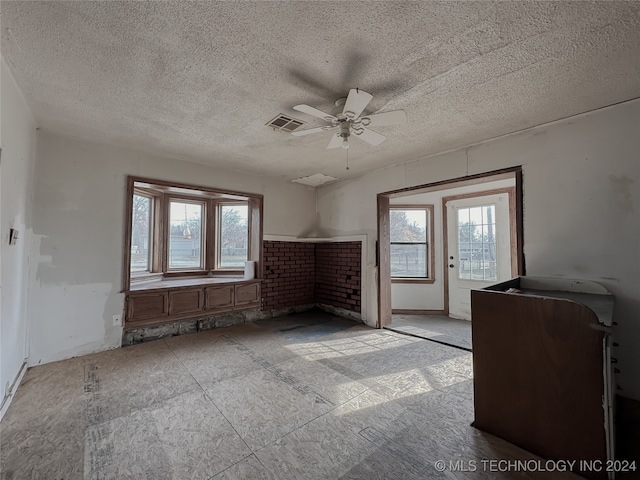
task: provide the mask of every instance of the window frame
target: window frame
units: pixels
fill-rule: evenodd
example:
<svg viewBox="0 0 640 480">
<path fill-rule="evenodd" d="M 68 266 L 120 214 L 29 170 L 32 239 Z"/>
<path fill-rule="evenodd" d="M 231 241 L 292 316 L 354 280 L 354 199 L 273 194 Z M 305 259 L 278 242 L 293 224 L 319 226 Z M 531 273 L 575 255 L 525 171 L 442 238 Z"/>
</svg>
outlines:
<svg viewBox="0 0 640 480">
<path fill-rule="evenodd" d="M 222 254 L 221 252 L 222 244 L 221 240 L 222 236 L 222 207 L 232 205 L 247 205 L 247 255 L 249 258 L 249 248 L 251 241 L 251 211 L 249 203 L 230 200 L 218 200 L 215 205 L 214 214 L 216 219 L 215 226 L 215 241 L 212 264 L 217 272 L 233 272 L 238 270 L 234 268 L 222 267 L 220 264 Z"/>
<path fill-rule="evenodd" d="M 126 232 L 128 243 L 128 249 L 126 257 L 128 256 L 128 269 L 130 277 L 136 281 L 144 281 L 160 278 L 161 260 L 157 254 L 162 248 L 162 235 L 156 226 L 163 223 L 161 215 L 161 208 L 162 196 L 156 191 L 145 188 L 135 188 L 128 197 L 130 203 L 128 206 L 128 215 L 132 217 L 133 201 L 133 196 L 137 194 L 151 199 L 151 203 L 150 207 L 152 212 L 150 216 L 149 235 L 149 270 L 141 272 L 130 272 L 130 262 L 132 235 L 132 218 L 127 219 Z"/>
<path fill-rule="evenodd" d="M 140 190 L 135 190 L 132 198 L 141 197 L 147 199 L 149 203 L 149 212 L 147 220 L 148 223 L 146 231 L 147 239 L 147 269 L 134 272 L 130 272 L 132 276 L 145 276 L 151 274 L 153 271 L 153 258 L 155 253 L 153 248 L 154 218 L 154 201 L 155 197 L 151 194 Z M 134 232 L 133 223 L 133 210 L 132 213 L 132 223 L 131 227 L 132 249 L 133 247 L 133 236 Z M 132 211 L 135 204 L 135 200 L 132 203 Z"/>
<path fill-rule="evenodd" d="M 427 250 L 425 257 L 427 272 L 427 277 L 395 277 L 390 274 L 391 283 L 422 284 L 432 284 L 436 281 L 435 270 L 434 226 L 434 204 L 389 204 L 389 219 L 393 210 L 421 210 L 425 211 L 427 216 L 426 223 L 427 228 L 425 246 Z M 423 244 L 423 242 L 396 242 L 390 241 L 390 247 L 395 244 Z M 391 238 L 391 229 L 389 233 Z"/>
<path fill-rule="evenodd" d="M 195 197 L 184 195 L 166 194 L 165 221 L 163 234 L 166 240 L 165 242 L 166 248 L 162 251 L 163 275 L 168 276 L 178 276 L 188 274 L 208 274 L 210 264 L 208 257 L 207 238 L 208 240 L 207 230 L 209 226 L 208 217 L 208 201 Z M 202 205 L 202 211 L 200 247 L 201 255 L 200 268 L 170 268 L 169 263 L 169 258 L 171 230 L 170 206 L 172 201 L 175 201 L 190 204 L 198 204 Z"/>
<path fill-rule="evenodd" d="M 129 291 L 132 283 L 143 282 L 181 277 L 211 277 L 242 276 L 245 267 L 229 268 L 218 268 L 217 249 L 219 238 L 218 212 L 223 204 L 241 204 L 247 206 L 247 259 L 257 262 L 256 278 L 261 278 L 263 254 L 262 238 L 263 196 L 259 194 L 252 194 L 138 177 L 127 176 L 125 228 L 123 279 L 123 292 Z M 185 269 L 169 269 L 170 209 L 171 201 L 203 204 L 203 210 L 201 239 L 201 268 Z M 133 226 L 133 197 L 137 194 L 152 199 L 151 210 L 153 240 L 149 238 L 150 258 L 150 271 L 138 272 L 131 272 L 131 253 Z"/>
</svg>

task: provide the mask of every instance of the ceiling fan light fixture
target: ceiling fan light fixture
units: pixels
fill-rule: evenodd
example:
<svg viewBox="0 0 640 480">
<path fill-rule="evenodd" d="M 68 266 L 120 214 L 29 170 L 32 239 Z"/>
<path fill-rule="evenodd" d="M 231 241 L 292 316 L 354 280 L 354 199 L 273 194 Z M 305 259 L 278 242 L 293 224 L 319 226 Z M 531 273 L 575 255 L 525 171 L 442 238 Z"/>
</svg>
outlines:
<svg viewBox="0 0 640 480">
<path fill-rule="evenodd" d="M 348 149 L 349 147 L 349 143 L 347 138 L 344 138 L 341 145 L 343 149 Z"/>
</svg>

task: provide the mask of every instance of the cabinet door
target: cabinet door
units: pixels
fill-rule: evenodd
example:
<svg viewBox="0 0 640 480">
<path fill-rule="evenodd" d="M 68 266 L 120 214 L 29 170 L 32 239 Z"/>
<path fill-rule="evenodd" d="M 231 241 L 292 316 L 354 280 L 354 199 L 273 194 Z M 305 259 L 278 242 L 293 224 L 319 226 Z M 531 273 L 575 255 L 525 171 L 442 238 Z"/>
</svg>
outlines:
<svg viewBox="0 0 640 480">
<path fill-rule="evenodd" d="M 208 287 L 205 289 L 206 295 L 206 309 L 209 310 L 232 308 L 234 304 L 234 285 L 222 285 L 224 286 Z"/>
<path fill-rule="evenodd" d="M 160 319 L 168 315 L 168 291 L 162 291 L 160 292 L 134 294 L 130 294 L 127 299 L 127 321 L 130 322 L 154 318 L 156 317 Z"/>
<path fill-rule="evenodd" d="M 202 288 L 173 291 L 169 291 L 169 315 L 180 315 L 188 313 L 196 313 L 203 309 L 204 301 L 204 291 Z"/>
<path fill-rule="evenodd" d="M 248 305 L 260 302 L 260 283 L 256 282 L 256 283 L 236 285 L 235 289 L 235 293 L 236 297 L 235 305 Z"/>
</svg>

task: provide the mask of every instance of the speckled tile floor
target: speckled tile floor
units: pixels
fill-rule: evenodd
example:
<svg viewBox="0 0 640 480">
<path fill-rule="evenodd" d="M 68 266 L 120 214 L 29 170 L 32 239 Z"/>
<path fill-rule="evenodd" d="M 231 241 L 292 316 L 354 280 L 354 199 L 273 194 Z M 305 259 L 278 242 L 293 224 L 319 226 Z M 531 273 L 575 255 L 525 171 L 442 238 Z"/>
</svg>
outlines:
<svg viewBox="0 0 640 480">
<path fill-rule="evenodd" d="M 473 421 L 471 353 L 387 330 L 377 330 L 314 311 L 287 317 L 166 339 L 36 367 L 28 371 L 0 427 L 1 473 L 2 480 L 247 479 L 425 479 L 578 478 L 568 473 L 495 472 L 482 468 L 481 460 L 538 458 L 469 425 Z M 445 471 L 438 471 L 437 459 L 445 462 Z M 476 472 L 468 471 L 472 461 L 476 462 Z"/>
</svg>

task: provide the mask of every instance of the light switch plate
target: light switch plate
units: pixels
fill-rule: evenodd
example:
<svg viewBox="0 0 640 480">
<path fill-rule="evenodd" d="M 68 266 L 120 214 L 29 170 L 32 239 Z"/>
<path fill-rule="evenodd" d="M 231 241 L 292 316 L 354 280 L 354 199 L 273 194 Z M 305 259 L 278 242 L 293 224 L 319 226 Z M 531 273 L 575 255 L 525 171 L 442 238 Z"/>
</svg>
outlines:
<svg viewBox="0 0 640 480">
<path fill-rule="evenodd" d="M 15 229 L 11 228 L 10 227 L 9 236 L 9 244 L 11 245 L 15 245 L 19 236 L 19 231 Z"/>
</svg>

